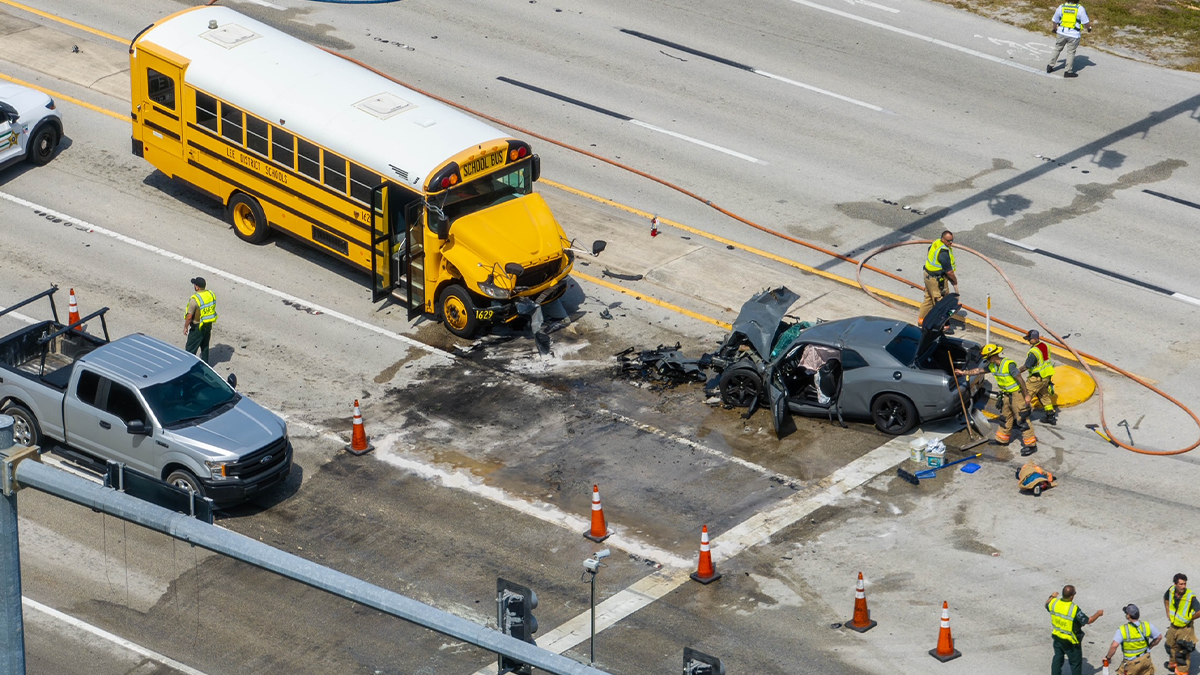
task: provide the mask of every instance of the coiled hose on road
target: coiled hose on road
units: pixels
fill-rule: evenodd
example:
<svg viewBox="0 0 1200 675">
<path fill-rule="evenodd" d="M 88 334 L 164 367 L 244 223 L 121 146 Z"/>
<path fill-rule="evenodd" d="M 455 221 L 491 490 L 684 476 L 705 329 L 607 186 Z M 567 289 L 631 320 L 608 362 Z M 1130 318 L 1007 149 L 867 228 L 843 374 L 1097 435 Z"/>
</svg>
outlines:
<svg viewBox="0 0 1200 675">
<path fill-rule="evenodd" d="M 924 290 L 923 286 L 883 269 L 866 264 L 868 260 L 882 252 L 904 245 L 930 244 L 932 240 L 915 240 L 896 243 L 877 248 L 859 260 L 763 226 L 718 205 L 700 195 L 669 181 L 617 161 L 521 127 L 428 92 L 391 76 L 358 60 L 328 49 L 328 52 L 352 62 L 400 85 L 455 108 L 505 127 L 610 165 L 659 184 L 701 202 L 726 216 L 762 232 L 857 266 L 856 281 L 859 287 L 871 297 L 894 309 L 898 309 L 864 285 L 861 279 L 862 270 L 867 269 L 916 289 Z M 1045 339 L 1051 344 L 1069 350 L 1082 365 L 1095 382 L 1100 406 L 1101 427 L 1115 445 L 1139 454 L 1162 456 L 1183 454 L 1200 446 L 1200 437 L 1189 446 L 1178 450 L 1158 451 L 1139 448 L 1119 441 L 1106 424 L 1103 387 L 1088 363 L 1090 359 L 1135 382 L 1174 404 L 1188 415 L 1200 430 L 1200 417 L 1172 396 L 1135 375 L 1103 359 L 1078 351 L 1064 340 Z M 1028 306 L 1004 271 L 991 259 L 972 249 L 956 244 L 955 249 L 966 251 L 980 258 L 996 270 L 1007 283 L 1015 298 L 1047 335 L 1056 335 Z M 1020 333 L 1025 333 L 1025 329 L 992 317 L 993 322 Z M 985 313 L 963 304 L 963 308 L 982 318 Z"/>
</svg>

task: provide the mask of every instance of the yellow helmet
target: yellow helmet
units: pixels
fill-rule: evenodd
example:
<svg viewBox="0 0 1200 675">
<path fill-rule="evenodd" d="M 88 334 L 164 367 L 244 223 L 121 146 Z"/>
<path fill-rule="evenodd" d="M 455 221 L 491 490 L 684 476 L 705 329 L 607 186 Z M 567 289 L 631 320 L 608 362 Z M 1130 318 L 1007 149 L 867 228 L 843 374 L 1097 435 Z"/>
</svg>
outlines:
<svg viewBox="0 0 1200 675">
<path fill-rule="evenodd" d="M 1003 348 L 995 344 L 986 344 L 981 351 L 981 357 L 987 358 L 994 355 L 998 355 L 1002 352 Z"/>
</svg>

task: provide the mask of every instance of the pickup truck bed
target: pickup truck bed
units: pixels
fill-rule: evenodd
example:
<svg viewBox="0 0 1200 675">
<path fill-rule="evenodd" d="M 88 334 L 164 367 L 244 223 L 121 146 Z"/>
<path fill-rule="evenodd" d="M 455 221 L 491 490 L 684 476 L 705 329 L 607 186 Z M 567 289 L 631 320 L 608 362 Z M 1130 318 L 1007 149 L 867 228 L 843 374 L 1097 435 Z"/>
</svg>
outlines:
<svg viewBox="0 0 1200 675">
<path fill-rule="evenodd" d="M 0 363 L 30 378 L 41 382 L 60 391 L 65 390 L 76 361 L 79 357 L 104 344 L 104 340 L 76 332 L 61 334 L 43 345 L 38 344 L 41 337 L 63 329 L 65 325 L 52 321 L 46 321 L 28 327 L 9 336 L 0 342 Z"/>
</svg>

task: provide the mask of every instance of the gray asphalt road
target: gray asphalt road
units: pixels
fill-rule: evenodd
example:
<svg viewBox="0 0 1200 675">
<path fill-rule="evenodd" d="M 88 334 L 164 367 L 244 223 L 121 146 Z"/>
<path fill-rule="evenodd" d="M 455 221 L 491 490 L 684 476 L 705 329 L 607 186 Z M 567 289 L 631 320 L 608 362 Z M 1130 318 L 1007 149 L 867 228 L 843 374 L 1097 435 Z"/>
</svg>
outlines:
<svg viewBox="0 0 1200 675">
<path fill-rule="evenodd" d="M 721 331 L 584 281 L 576 293 L 580 319 L 556 337 L 556 359 L 541 362 L 521 340 L 455 362 L 400 341 L 401 334 L 441 348 L 454 344 L 439 327 L 368 305 L 363 279 L 287 241 L 251 248 L 235 240 L 215 208 L 128 154 L 128 123 L 68 104 L 71 144 L 47 168 L 8 170 L 0 191 L 288 294 L 287 299 L 222 276 L 217 371 L 236 370 L 246 392 L 290 417 L 301 470 L 286 490 L 260 505 L 226 514 L 221 524 L 479 621 L 489 621 L 493 576 L 526 580 L 541 592 L 546 631 L 580 613 L 586 596 L 576 568 L 593 547 L 579 536 L 591 484 L 600 481 L 623 555 L 605 573 L 602 598 L 658 577 L 645 559 L 690 564 L 700 523 L 713 525 L 724 580 L 708 588 L 685 584 L 600 635 L 601 664 L 619 673 L 675 670 L 683 644 L 708 648 L 742 672 L 894 672 L 897 661 L 919 670 L 936 636 L 936 605 L 950 598 L 963 659 L 946 668 L 991 673 L 1025 672 L 1044 665 L 1042 597 L 1070 580 L 1085 589 L 1084 607 L 1152 606 L 1181 561 L 1179 524 L 1192 513 L 1193 458 L 1147 459 L 1105 446 L 1081 426 L 1096 419 L 1095 403 L 1065 413 L 1060 428 L 1039 430 L 1044 465 L 1063 475 L 1063 485 L 1037 501 L 1015 493 L 1012 450 L 991 451 L 979 475 L 952 474 L 914 489 L 888 472 L 734 558 L 721 559 L 721 533 L 810 489 L 885 441 L 862 424 L 843 430 L 811 419 L 777 443 L 762 412 L 749 420 L 703 405 L 695 387 L 663 392 L 613 381 L 610 355 L 626 346 L 681 342 L 697 351 L 711 346 Z M 239 9 L 476 109 L 662 176 L 769 226 L 846 253 L 953 228 L 961 242 L 998 258 L 1033 305 L 1087 348 L 1157 381 L 1186 401 L 1196 400 L 1196 308 L 987 237 L 991 232 L 1195 296 L 1196 210 L 1142 190 L 1198 201 L 1195 78 L 1088 51 L 1080 79 L 1067 81 L 1040 73 L 1048 39 L 932 5 L 907 1 L 829 4 L 778 0 L 733 11 L 718 3 L 400 3 L 362 8 L 280 1 L 285 10 L 243 2 Z M 22 500 L 23 526 L 37 536 L 25 552 L 26 595 L 207 672 L 469 673 L 488 662 L 487 655 L 179 545 L 31 495 Z M 110 306 L 114 333 L 142 331 L 173 340 L 193 266 L 4 200 L 0 205 L 2 305 L 57 283 L 80 290 L 83 307 Z M 646 272 L 651 294 L 723 321 L 748 292 L 781 280 L 803 291 L 806 317 L 890 312 L 831 283 L 670 231 L 649 244 L 639 219 L 548 190 L 569 233 L 609 235 L 616 268 Z M 746 228 L 659 186 L 542 141 L 545 177 L 791 258 L 851 276 L 853 269 Z M 1181 445 L 1195 437 L 1184 417 L 1125 382 L 1105 377 L 1116 419 L 1127 416 L 1140 445 Z M 42 9 L 124 37 L 184 5 L 153 3 L 37 3 Z M 127 103 L 71 82 L 67 56 L 49 52 L 33 63 L 6 63 L 3 71 L 121 114 Z M 862 637 L 828 629 L 849 617 L 853 572 L 864 569 L 880 628 Z M 380 453 L 359 461 L 339 453 L 353 398 L 361 398 Z M 991 291 L 996 314 L 1025 323 L 989 271 L 963 259 L 964 292 L 975 306 Z M 31 628 L 31 649 L 49 673 L 86 647 L 45 639 L 52 624 L 38 618 Z M 1141 513 L 1143 573 L 1130 579 L 1126 513 Z M 499 80 L 500 76 L 611 110 L 674 136 Z M 919 251 L 886 254 L 879 264 L 917 277 Z M 1088 658 L 1097 662 L 1116 619 L 1098 626 Z M 58 28 L 95 51 L 107 42 L 76 29 Z M 794 81 L 785 82 L 706 58 L 699 51 Z M 109 649 L 114 666 L 149 667 Z M 665 435 L 637 431 L 621 417 L 652 425 Z M 334 307 L 352 322 L 314 312 Z"/>
</svg>

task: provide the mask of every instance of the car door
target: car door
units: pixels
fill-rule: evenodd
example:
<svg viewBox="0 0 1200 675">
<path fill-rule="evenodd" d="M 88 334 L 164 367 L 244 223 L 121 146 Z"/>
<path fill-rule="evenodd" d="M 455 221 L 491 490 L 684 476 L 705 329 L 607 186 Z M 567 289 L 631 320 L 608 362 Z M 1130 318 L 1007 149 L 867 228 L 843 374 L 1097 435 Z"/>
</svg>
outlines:
<svg viewBox="0 0 1200 675">
<path fill-rule="evenodd" d="M 20 143 L 20 128 L 16 126 L 0 112 L 0 164 L 6 163 L 13 158 L 22 154 L 22 150 Z"/>
</svg>

